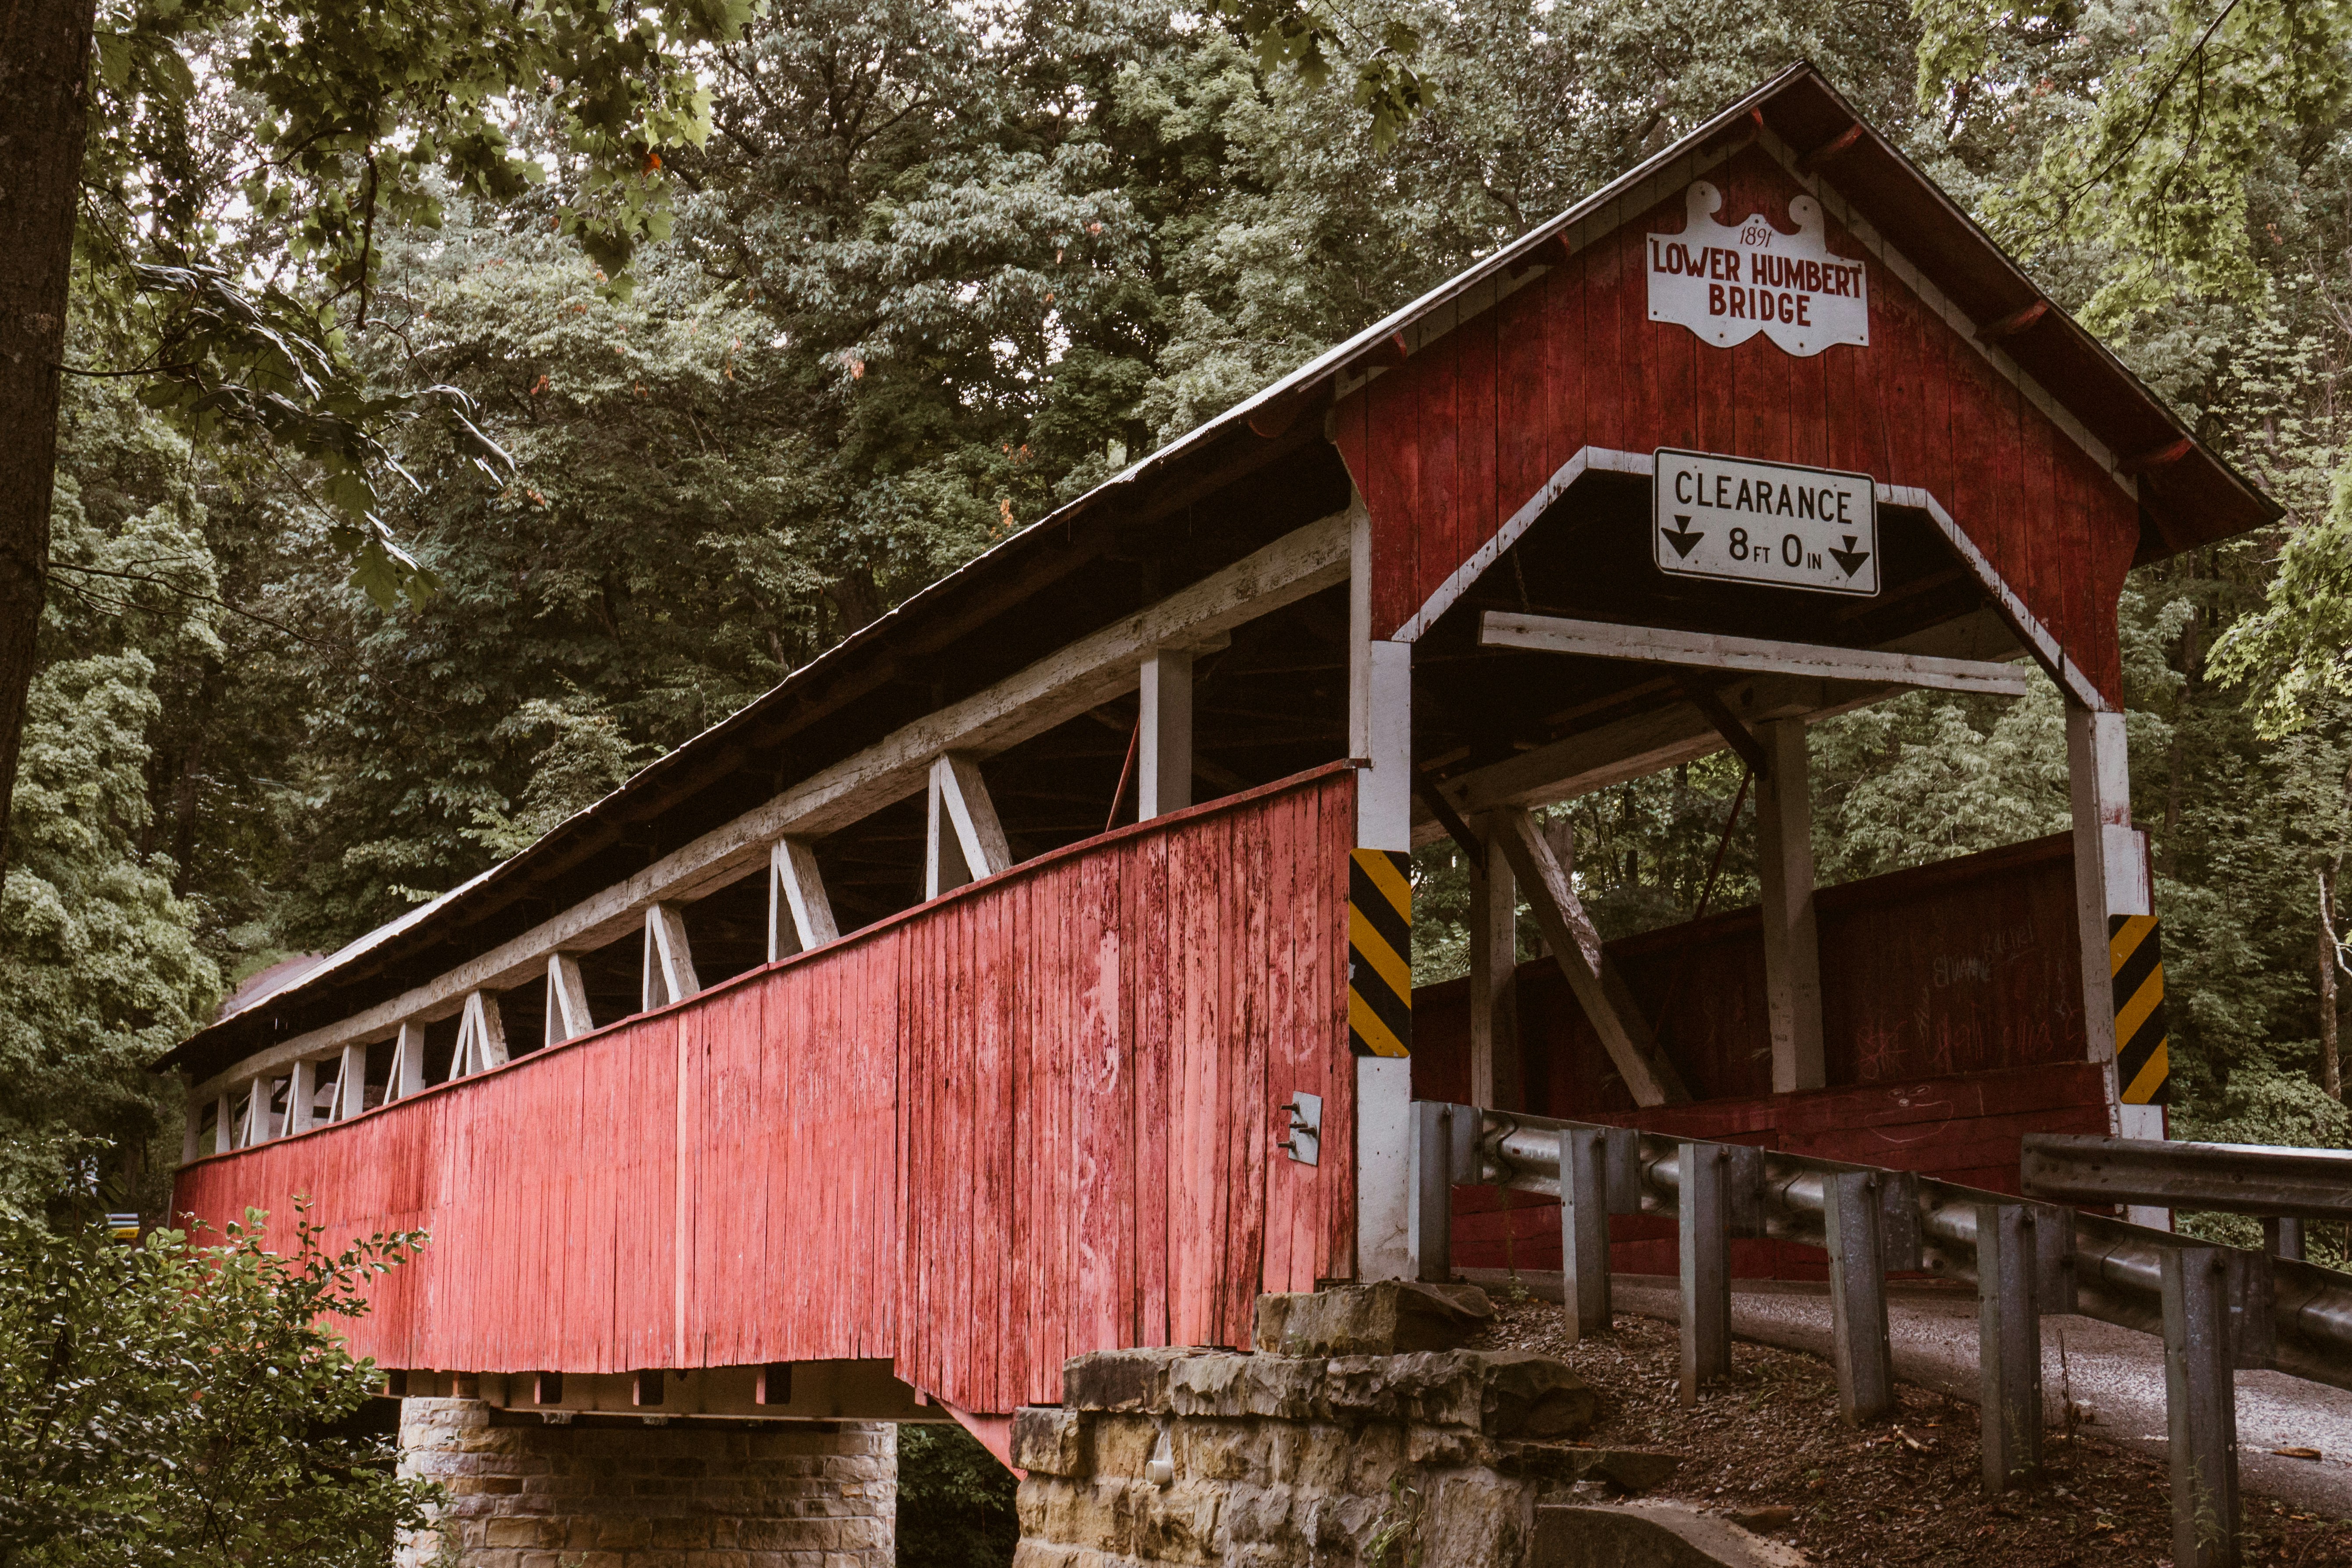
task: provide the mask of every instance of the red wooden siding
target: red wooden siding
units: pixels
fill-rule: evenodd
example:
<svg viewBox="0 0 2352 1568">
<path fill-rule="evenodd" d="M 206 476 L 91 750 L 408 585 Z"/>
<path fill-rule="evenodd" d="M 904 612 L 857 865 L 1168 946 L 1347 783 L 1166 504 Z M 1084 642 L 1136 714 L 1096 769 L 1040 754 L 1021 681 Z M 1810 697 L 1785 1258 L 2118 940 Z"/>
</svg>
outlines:
<svg viewBox="0 0 2352 1568">
<path fill-rule="evenodd" d="M 1760 930 L 1751 908 L 1608 943 L 1647 1016 L 1663 1019 L 1659 1037 L 1691 1085 L 1696 1104 L 1637 1110 L 1549 958 L 1520 966 L 1518 1002 L 1532 1114 L 1616 1123 L 1928 1173 L 2005 1192 L 2017 1190 L 2019 1142 L 2024 1131 L 2109 1131 L 2105 1073 L 2084 1059 L 2070 837 L 2063 835 L 1823 889 L 1817 896 L 1829 1087 L 1805 1095 L 1771 1095 Z M 1458 1194 L 1457 1262 L 1478 1267 L 1559 1268 L 1557 1205 L 1522 1197 L 1507 1214 L 1489 1190 Z M 1467 987 L 1456 981 L 1415 994 L 1415 1097 L 1467 1098 Z M 1618 1266 L 1643 1271 L 1672 1271 L 1671 1225 L 1623 1217 L 1614 1224 Z M 1740 1244 L 1736 1267 L 1748 1275 L 1817 1275 L 1820 1254 L 1761 1242 Z"/>
<path fill-rule="evenodd" d="M 353 1345 L 388 1366 L 452 1371 L 609 1371 L 889 1356 L 902 1380 L 968 1408 L 992 1412 L 1058 1398 L 1063 1360 L 1089 1349 L 1166 1343 L 1246 1344 L 1255 1296 L 1352 1270 L 1352 1078 L 1343 995 L 1347 851 L 1353 839 L 1353 774 L 1333 768 L 1079 845 L 672 1007 L 332 1127 L 196 1163 L 181 1173 L 177 1205 L 216 1226 L 253 1205 L 283 1215 L 305 1194 L 332 1236 L 423 1226 L 436 1238 L 420 1261 L 384 1279 Z M 1275 1150 L 1274 1107 L 1299 1090 L 1324 1097 L 1326 1137 L 1318 1167 L 1297 1166 Z"/>
<path fill-rule="evenodd" d="M 2139 537 L 2137 508 L 2071 438 L 1832 218 L 1831 249 L 1868 262 L 1872 342 L 1792 358 L 1760 334 L 1729 350 L 1705 343 L 1683 325 L 1649 321 L 1643 255 L 1647 233 L 1680 233 L 1685 221 L 1681 187 L 1600 241 L 1554 267 L 1342 401 L 1335 410 L 1334 433 L 1374 521 L 1373 616 L 1376 626 L 1400 628 L 1461 563 L 1584 446 L 1645 452 L 1667 445 L 1871 473 L 1883 482 L 1931 491 L 2103 693 L 2120 700 L 2115 605 Z M 1759 211 L 1789 234 L 1788 202 L 1802 189 L 1770 156 L 1753 146 L 1704 176 L 1723 190 L 1727 222 Z"/>
</svg>

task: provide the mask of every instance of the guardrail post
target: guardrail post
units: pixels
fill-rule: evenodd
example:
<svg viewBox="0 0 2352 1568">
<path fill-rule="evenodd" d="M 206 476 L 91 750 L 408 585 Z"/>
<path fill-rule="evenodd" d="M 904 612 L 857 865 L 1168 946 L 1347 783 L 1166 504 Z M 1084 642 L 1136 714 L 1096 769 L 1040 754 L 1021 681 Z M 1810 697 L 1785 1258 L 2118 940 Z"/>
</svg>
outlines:
<svg viewBox="0 0 2352 1568">
<path fill-rule="evenodd" d="M 2305 1222 L 2299 1217 L 2281 1216 L 2263 1219 L 2264 1251 L 2273 1256 L 2298 1261 L 2305 1258 Z"/>
<path fill-rule="evenodd" d="M 1608 1173 L 1609 1140 L 1604 1129 L 1566 1128 L 1559 1132 L 1559 1179 L 1563 1253 L 1563 1300 L 1570 1310 L 1569 1323 L 1571 1341 L 1586 1333 L 1604 1331 L 1612 1327 Z"/>
<path fill-rule="evenodd" d="M 1841 1417 L 1850 1426 L 1877 1418 L 1894 1407 L 1894 1395 L 1880 1219 L 1880 1182 L 1875 1172 L 1835 1172 L 1826 1178 L 1824 1223 L 1829 1257 L 1834 1359 Z"/>
<path fill-rule="evenodd" d="M 1686 1407 L 1696 1405 L 1700 1384 L 1728 1375 L 1731 1369 L 1727 1206 L 1723 1148 L 1709 1143 L 1682 1142 L 1677 1151 L 1677 1201 L 1681 1320 L 1680 1404 Z"/>
<path fill-rule="evenodd" d="M 1450 1209 L 1453 1180 L 1452 1138 L 1453 1106 L 1441 1102 L 1416 1101 L 1412 1104 L 1412 1135 L 1409 1160 L 1409 1253 L 1414 1279 L 1423 1282 L 1444 1283 L 1451 1279 Z"/>
<path fill-rule="evenodd" d="M 2233 1568 L 2241 1562 L 2237 1539 L 2239 1510 L 2234 1387 L 2224 1257 L 2216 1247 L 2167 1248 L 2160 1261 L 2176 1568 Z"/>
<path fill-rule="evenodd" d="M 1976 1207 L 1976 1244 L 1979 1298 L 1980 1389 L 1979 1403 L 1984 1489 L 1995 1496 L 2035 1474 L 2041 1467 L 2042 1413 L 2037 1275 L 2042 1271 L 2037 1215 L 2023 1205 L 1978 1204 Z"/>
</svg>

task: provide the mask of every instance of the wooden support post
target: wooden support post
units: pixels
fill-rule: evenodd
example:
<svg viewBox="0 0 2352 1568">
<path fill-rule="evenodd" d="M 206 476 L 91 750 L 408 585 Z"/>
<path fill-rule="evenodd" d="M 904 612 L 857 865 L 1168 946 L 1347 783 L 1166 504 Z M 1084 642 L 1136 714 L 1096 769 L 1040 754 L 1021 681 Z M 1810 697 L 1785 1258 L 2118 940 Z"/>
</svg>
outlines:
<svg viewBox="0 0 2352 1568">
<path fill-rule="evenodd" d="M 1804 720 L 1776 720 L 1758 726 L 1771 764 L 1758 783 L 1758 839 L 1766 981 L 1775 1094 L 1820 1089 L 1826 1084 L 1811 823 L 1808 748 Z"/>
<path fill-rule="evenodd" d="M 1412 1278 L 1430 1284 L 1451 1281 L 1450 1219 L 1453 1186 L 1471 1164 L 1480 1114 L 1474 1109 L 1440 1102 L 1418 1101 L 1412 1103 L 1412 1129 L 1409 1163 L 1412 1198 L 1408 1242 Z"/>
<path fill-rule="evenodd" d="M 317 1060 L 304 1058 L 293 1063 L 289 1087 L 284 1130 L 288 1135 L 306 1131 L 312 1125 L 314 1106 L 317 1091 Z"/>
<path fill-rule="evenodd" d="M 2264 1251 L 2275 1257 L 2299 1261 L 2305 1258 L 2305 1221 L 2295 1217 L 2263 1218 Z"/>
<path fill-rule="evenodd" d="M 2168 1439 L 2174 1533 L 2173 1563 L 2179 1568 L 2234 1568 L 2241 1559 L 2236 1537 L 2240 1521 L 2233 1366 L 2224 1258 L 2216 1247 L 2183 1247 L 2166 1251 L 2161 1259 Z"/>
<path fill-rule="evenodd" d="M 1482 844 L 1464 848 L 1470 857 L 1469 980 L 1470 1100 L 1476 1106 L 1507 1110 L 1521 1109 L 1524 1090 L 1516 1000 L 1517 882 L 1500 840 L 1507 827 L 1491 816 L 1481 824 Z"/>
<path fill-rule="evenodd" d="M 1680 1283 L 1680 1405 L 1695 1407 L 1702 1384 L 1727 1376 L 1731 1370 L 1729 1240 L 1724 1150 L 1713 1144 L 1685 1142 L 1678 1145 L 1676 1204 Z"/>
<path fill-rule="evenodd" d="M 656 902 L 646 909 L 640 1011 L 648 1011 L 687 999 L 701 990 L 695 969 L 681 905 Z"/>
<path fill-rule="evenodd" d="M 184 1166 L 193 1163 L 201 1156 L 201 1105 L 192 1095 L 184 1100 L 184 1131 L 181 1163 Z"/>
<path fill-rule="evenodd" d="M 242 1147 L 251 1147 L 269 1140 L 273 1131 L 270 1102 L 274 1087 L 272 1080 L 267 1077 L 257 1077 L 250 1081 L 245 1123 L 239 1142 Z"/>
<path fill-rule="evenodd" d="M 1349 616 L 1349 754 L 1360 763 L 1356 774 L 1356 847 L 1405 853 L 1412 851 L 1412 813 L 1415 775 L 1412 748 L 1412 644 L 1391 641 L 1371 621 L 1372 521 L 1360 495 L 1348 510 Z M 1410 1059 L 1367 1055 L 1355 1058 L 1356 1239 L 1354 1273 L 1363 1281 L 1415 1277 L 1414 1254 L 1410 1235 L 1413 1186 L 1411 1150 L 1414 1142 Z"/>
<path fill-rule="evenodd" d="M 1979 1300 L 1982 1481 L 1987 1495 L 1998 1495 L 2033 1477 L 2040 1471 L 2042 1416 L 2038 1277 L 2043 1272 L 2037 1216 L 2027 1205 L 1986 1203 L 1976 1205 L 1976 1237 Z"/>
<path fill-rule="evenodd" d="M 236 1137 L 233 1094 L 225 1089 L 216 1099 L 214 1146 L 214 1153 L 228 1153 L 236 1148 Z"/>
<path fill-rule="evenodd" d="M 935 898 L 955 888 L 1002 872 L 1013 864 L 1008 843 L 975 758 L 957 753 L 943 753 L 934 761 L 929 773 L 926 869 L 926 898 Z"/>
<path fill-rule="evenodd" d="M 339 1121 L 351 1120 L 364 1112 L 368 1052 L 364 1045 L 354 1043 L 343 1046 L 331 1105 L 331 1119 Z"/>
<path fill-rule="evenodd" d="M 458 1036 L 453 1057 L 451 1078 L 467 1076 L 504 1065 L 509 1059 L 501 1014 L 496 994 L 478 990 L 467 994 L 461 1010 Z"/>
<path fill-rule="evenodd" d="M 1148 820 L 1191 805 L 1193 763 L 1192 684 L 1194 654 L 1188 650 L 1160 647 L 1143 658 L 1140 675 L 1138 821 Z"/>
<path fill-rule="evenodd" d="M 838 927 L 813 847 L 804 841 L 789 837 L 778 839 L 771 848 L 769 878 L 768 962 L 772 962 L 837 941 Z"/>
<path fill-rule="evenodd" d="M 2077 927 L 2088 1059 L 2102 1065 L 2107 1075 L 2115 1132 L 2120 1137 L 2154 1140 L 2165 1137 L 2162 1106 L 2123 1104 L 2116 1073 L 2115 1007 L 2110 952 L 2110 917 L 2153 913 L 2144 838 L 2131 825 L 2128 762 L 2123 713 L 2098 711 L 2069 702 L 2066 718 Z M 2132 1205 L 2125 1216 L 2133 1223 L 2170 1229 L 2169 1210 Z"/>
<path fill-rule="evenodd" d="M 384 1099 L 387 1103 L 420 1092 L 425 1086 L 425 1030 L 422 1023 L 404 1022 L 399 1026 Z"/>
<path fill-rule="evenodd" d="M 574 953 L 558 952 L 549 955 L 543 1037 L 546 1046 L 557 1045 L 589 1033 L 595 1028 L 579 958 Z"/>
<path fill-rule="evenodd" d="M 1492 812 L 1486 819 L 1526 893 L 1555 960 L 1637 1104 L 1644 1107 L 1689 1101 L 1689 1095 L 1674 1068 L 1659 1056 L 1648 1026 L 1622 975 L 1601 945 L 1590 921 L 1550 847 L 1524 810 Z"/>
<path fill-rule="evenodd" d="M 1559 1175 L 1563 1254 L 1563 1297 L 1570 1343 L 1587 1333 L 1606 1331 L 1612 1326 L 1609 1228 L 1608 1138 L 1604 1129 L 1566 1128 L 1559 1132 Z"/>
<path fill-rule="evenodd" d="M 1885 1292 L 1879 1184 L 1875 1172 L 1840 1172 L 1824 1178 L 1824 1221 L 1828 1245 L 1834 1362 L 1841 1418 L 1849 1426 L 1859 1426 L 1888 1414 L 1895 1403 Z"/>
</svg>

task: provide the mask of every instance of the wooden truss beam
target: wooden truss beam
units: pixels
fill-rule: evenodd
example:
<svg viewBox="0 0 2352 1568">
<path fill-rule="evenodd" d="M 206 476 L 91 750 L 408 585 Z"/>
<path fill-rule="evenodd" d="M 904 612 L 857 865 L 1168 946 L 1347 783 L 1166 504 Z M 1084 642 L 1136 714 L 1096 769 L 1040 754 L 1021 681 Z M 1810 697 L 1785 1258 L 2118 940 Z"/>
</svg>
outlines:
<svg viewBox="0 0 2352 1568">
<path fill-rule="evenodd" d="M 948 751 L 984 759 L 1137 689 L 1144 659 L 1155 650 L 1212 647 L 1234 627 L 1344 582 L 1349 567 L 1349 514 L 1343 510 L 1319 520 L 975 693 L 894 731 L 873 745 L 806 778 L 760 807 L 690 842 L 638 873 L 430 981 L 347 1018 L 259 1051 L 194 1088 L 198 1101 L 259 1071 L 286 1071 L 295 1060 L 327 1055 L 350 1043 L 384 1039 L 405 1023 L 441 1019 L 460 1011 L 467 993 L 512 989 L 538 977 L 551 952 L 589 951 L 625 938 L 656 901 L 685 903 L 757 871 L 779 837 L 818 838 L 925 788 L 935 759 Z"/>
<path fill-rule="evenodd" d="M 1637 1103 L 1643 1107 L 1688 1102 L 1690 1095 L 1672 1065 L 1658 1052 L 1649 1026 L 1573 890 L 1569 878 L 1527 811 L 1505 809 L 1488 816 L 1504 854 L 1523 888 L 1560 971 Z"/>
<path fill-rule="evenodd" d="M 1927 688 L 2008 697 L 2024 696 L 2031 688 L 2030 672 L 2007 664 L 1789 642 L 1490 611 L 1482 617 L 1481 646 L 1726 670 L 1746 675 L 1782 675 L 1884 686 Z"/>
</svg>

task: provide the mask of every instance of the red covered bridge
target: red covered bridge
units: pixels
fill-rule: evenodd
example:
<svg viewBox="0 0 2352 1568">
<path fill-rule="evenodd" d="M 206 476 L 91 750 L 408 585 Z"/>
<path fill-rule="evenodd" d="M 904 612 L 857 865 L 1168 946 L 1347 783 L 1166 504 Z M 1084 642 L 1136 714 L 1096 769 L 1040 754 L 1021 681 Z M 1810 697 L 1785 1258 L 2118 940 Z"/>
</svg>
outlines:
<svg viewBox="0 0 2352 1568">
<path fill-rule="evenodd" d="M 194 1095 L 179 1205 L 214 1223 L 308 1195 L 331 1231 L 428 1227 L 435 1245 L 383 1284 L 356 1348 L 408 1374 L 456 1374 L 515 1405 L 920 1418 L 924 1401 L 981 1416 L 1057 1397 L 1064 1357 L 1111 1345 L 1245 1343 L 1255 1294 L 1405 1270 L 1405 1122 L 1414 1095 L 1748 1139 L 2012 1186 L 2021 1130 L 2160 1132 L 2166 1067 L 2143 839 L 2130 827 L 2115 609 L 2127 569 L 2275 515 L 1814 75 L 1798 68 L 1554 221 L 912 599 L 519 855 L 212 1026 L 173 1055 Z M 1915 687 L 2018 696 L 2038 666 L 2066 703 L 2074 832 L 1860 884 L 1814 888 L 1806 726 Z M 1578 901 L 1573 852 L 1529 811 L 1729 747 L 1754 773 L 1763 904 L 1603 946 Z M 1412 994 L 1402 853 L 1452 833 L 1477 868 L 1469 977 Z M 1502 1214 L 1457 1227 L 1465 1260 L 1545 1265 L 1558 1228 Z M 1507 933 L 1522 900 L 1545 927 L 1548 953 L 1519 964 Z M 1628 1218 L 1625 1267 L 1665 1257 Z"/>
</svg>

